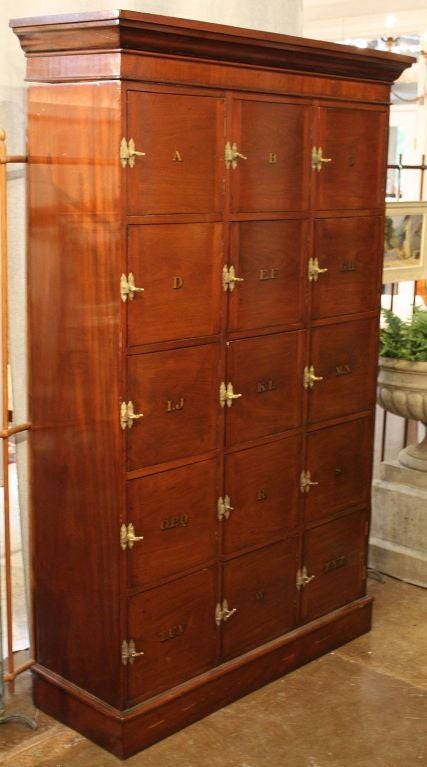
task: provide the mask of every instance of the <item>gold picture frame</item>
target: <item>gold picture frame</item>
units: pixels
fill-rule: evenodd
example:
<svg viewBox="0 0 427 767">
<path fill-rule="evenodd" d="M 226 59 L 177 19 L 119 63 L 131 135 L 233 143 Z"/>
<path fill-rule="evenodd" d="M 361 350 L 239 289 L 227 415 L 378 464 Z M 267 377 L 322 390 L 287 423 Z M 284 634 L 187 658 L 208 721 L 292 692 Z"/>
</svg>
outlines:
<svg viewBox="0 0 427 767">
<path fill-rule="evenodd" d="M 384 243 L 383 283 L 417 280 L 427 278 L 427 202 L 395 202 L 386 204 Z"/>
</svg>

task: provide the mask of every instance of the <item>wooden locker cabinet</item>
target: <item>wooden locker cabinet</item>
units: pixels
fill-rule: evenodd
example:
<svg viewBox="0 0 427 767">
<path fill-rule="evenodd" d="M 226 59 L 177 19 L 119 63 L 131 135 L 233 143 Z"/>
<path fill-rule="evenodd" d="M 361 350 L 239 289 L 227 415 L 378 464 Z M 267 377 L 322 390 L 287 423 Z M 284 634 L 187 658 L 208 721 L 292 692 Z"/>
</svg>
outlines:
<svg viewBox="0 0 427 767">
<path fill-rule="evenodd" d="M 123 758 L 369 629 L 371 604 L 365 589 L 389 87 L 412 59 L 270 34 L 120 10 L 11 21 L 29 61 L 29 290 L 36 652 L 34 691 L 36 704 Z"/>
</svg>

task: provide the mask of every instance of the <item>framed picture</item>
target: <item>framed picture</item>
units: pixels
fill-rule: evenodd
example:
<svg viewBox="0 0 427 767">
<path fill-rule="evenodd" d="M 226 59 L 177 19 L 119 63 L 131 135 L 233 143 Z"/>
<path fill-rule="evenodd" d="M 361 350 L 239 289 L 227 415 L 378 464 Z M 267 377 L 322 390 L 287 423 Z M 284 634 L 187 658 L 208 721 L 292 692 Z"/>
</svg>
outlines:
<svg viewBox="0 0 427 767">
<path fill-rule="evenodd" d="M 384 247 L 383 282 L 386 283 L 415 280 L 427 278 L 427 202 L 397 202 L 395 203 L 387 203 L 386 208 Z"/>
</svg>

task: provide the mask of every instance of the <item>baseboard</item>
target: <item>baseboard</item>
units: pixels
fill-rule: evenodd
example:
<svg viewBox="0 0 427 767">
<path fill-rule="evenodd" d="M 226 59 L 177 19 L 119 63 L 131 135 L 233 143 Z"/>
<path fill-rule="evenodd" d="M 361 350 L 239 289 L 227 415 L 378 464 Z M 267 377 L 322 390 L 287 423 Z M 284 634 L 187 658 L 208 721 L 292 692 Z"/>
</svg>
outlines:
<svg viewBox="0 0 427 767">
<path fill-rule="evenodd" d="M 372 598 L 365 597 L 249 652 L 154 698 L 125 711 L 120 711 L 106 704 L 38 664 L 33 667 L 34 681 L 34 701 L 36 706 L 121 758 L 126 758 L 268 683 L 368 631 L 371 625 Z"/>
</svg>

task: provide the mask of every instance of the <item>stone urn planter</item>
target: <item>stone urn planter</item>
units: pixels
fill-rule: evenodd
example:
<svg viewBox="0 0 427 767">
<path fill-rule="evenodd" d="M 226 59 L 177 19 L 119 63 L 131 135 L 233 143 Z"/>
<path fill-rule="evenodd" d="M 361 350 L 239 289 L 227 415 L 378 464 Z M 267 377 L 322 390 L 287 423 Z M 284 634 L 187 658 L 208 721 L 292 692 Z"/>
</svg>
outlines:
<svg viewBox="0 0 427 767">
<path fill-rule="evenodd" d="M 379 357 L 378 394 L 377 401 L 383 408 L 392 413 L 408 419 L 417 420 L 427 425 L 427 362 L 421 361 L 413 361 L 383 357 Z M 409 445 L 400 452 L 398 458 L 399 462 L 406 467 L 420 471 L 427 472 L 427 433 L 423 440 L 417 445 Z"/>
</svg>

